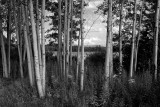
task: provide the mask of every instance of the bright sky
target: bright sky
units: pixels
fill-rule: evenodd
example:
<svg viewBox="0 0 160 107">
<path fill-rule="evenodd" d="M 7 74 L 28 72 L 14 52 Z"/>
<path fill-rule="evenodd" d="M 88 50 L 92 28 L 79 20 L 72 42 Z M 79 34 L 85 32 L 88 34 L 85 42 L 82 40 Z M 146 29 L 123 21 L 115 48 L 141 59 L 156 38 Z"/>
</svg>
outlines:
<svg viewBox="0 0 160 107">
<path fill-rule="evenodd" d="M 84 44 L 87 45 L 101 45 L 105 46 L 106 42 L 105 36 L 106 34 L 106 27 L 105 29 L 106 24 L 101 22 L 106 18 L 102 15 L 93 13 L 97 10 L 97 6 L 103 2 L 103 0 L 86 0 L 87 3 L 88 1 L 89 5 L 83 10 L 85 10 L 84 15 L 84 19 L 86 19 L 86 21 L 84 25 L 85 32 L 84 37 L 85 37 Z M 77 44 L 77 42 L 74 43 Z"/>
</svg>

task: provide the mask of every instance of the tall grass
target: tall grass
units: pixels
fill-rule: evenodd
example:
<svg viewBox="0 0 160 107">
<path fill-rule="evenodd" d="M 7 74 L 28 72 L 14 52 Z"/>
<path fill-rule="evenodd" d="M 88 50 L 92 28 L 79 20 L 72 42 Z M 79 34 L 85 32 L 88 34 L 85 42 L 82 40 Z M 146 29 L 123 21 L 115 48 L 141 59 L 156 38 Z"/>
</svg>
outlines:
<svg viewBox="0 0 160 107">
<path fill-rule="evenodd" d="M 129 106 L 136 107 L 156 107 L 160 106 L 160 82 L 153 82 L 149 71 L 143 72 L 145 73 L 140 73 L 135 76 L 135 84 L 129 84 L 128 79 L 127 73 L 124 72 L 120 75 L 114 76 L 113 80 L 110 84 L 110 94 L 109 99 L 103 89 L 104 79 L 104 58 L 103 54 L 95 54 L 88 57 L 85 61 L 84 92 L 80 92 L 79 87 L 79 83 L 77 84 L 75 83 L 76 67 L 76 58 L 72 58 L 74 59 L 72 71 L 70 74 L 73 75 L 73 78 L 69 79 L 68 85 L 66 87 L 65 82 L 60 82 L 58 76 L 59 75 L 57 65 L 56 58 L 51 56 L 52 55 L 47 55 L 47 64 L 46 62 L 47 70 L 47 78 L 46 99 L 39 99 L 36 89 L 31 88 L 29 85 L 29 81 L 27 77 L 23 80 L 18 80 L 14 81 L 6 79 L 0 79 L 0 106 L 5 107 L 24 107 L 22 106 L 31 107 L 83 107 L 81 106 L 88 107 L 131 107 Z"/>
</svg>

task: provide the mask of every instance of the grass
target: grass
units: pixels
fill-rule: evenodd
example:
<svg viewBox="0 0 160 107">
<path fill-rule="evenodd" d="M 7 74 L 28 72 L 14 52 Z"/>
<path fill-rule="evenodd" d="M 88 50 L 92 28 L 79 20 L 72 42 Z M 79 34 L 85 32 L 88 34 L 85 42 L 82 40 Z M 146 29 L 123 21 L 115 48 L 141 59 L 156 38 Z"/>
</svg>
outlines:
<svg viewBox="0 0 160 107">
<path fill-rule="evenodd" d="M 29 86 L 29 82 L 27 78 L 23 80 L 18 80 L 14 81 L 1 78 L 0 82 L 0 107 L 56 107 L 98 107 L 131 107 L 129 106 L 136 107 L 156 107 L 160 106 L 160 82 L 152 82 L 152 77 L 148 71 L 142 73 L 135 76 L 135 84 L 129 84 L 127 76 L 125 72 L 120 76 L 115 76 L 110 86 L 110 96 L 106 98 L 106 92 L 103 91 L 104 77 L 104 64 L 103 66 L 104 57 L 101 57 L 101 55 L 93 55 L 85 60 L 85 72 L 84 93 L 80 92 L 78 86 L 75 82 L 74 79 L 70 79 L 67 87 L 63 87 L 65 83 L 60 82 L 58 76 L 58 71 L 57 66 L 55 62 L 56 58 L 48 58 L 47 63 L 47 81 L 46 94 L 46 98 L 39 100 L 37 92 L 35 88 L 34 89 Z M 77 65 L 73 65 L 73 75 L 75 75 L 75 66 Z"/>
</svg>

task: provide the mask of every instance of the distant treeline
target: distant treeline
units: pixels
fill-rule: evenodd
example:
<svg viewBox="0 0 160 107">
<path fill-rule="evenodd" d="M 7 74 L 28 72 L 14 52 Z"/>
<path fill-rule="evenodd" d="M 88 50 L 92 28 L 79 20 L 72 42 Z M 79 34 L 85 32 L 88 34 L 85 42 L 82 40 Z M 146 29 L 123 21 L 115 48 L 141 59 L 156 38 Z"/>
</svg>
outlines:
<svg viewBox="0 0 160 107">
<path fill-rule="evenodd" d="M 88 46 L 84 47 L 84 51 L 87 52 L 98 52 L 96 51 L 100 52 L 98 51 L 104 52 L 105 51 L 105 47 L 103 47 L 98 45 L 96 46 Z M 57 51 L 57 47 L 55 44 L 54 46 L 46 45 L 46 52 L 51 52 L 49 51 L 53 52 L 51 51 Z M 77 52 L 77 46 L 73 46 L 72 49 L 73 52 Z"/>
</svg>

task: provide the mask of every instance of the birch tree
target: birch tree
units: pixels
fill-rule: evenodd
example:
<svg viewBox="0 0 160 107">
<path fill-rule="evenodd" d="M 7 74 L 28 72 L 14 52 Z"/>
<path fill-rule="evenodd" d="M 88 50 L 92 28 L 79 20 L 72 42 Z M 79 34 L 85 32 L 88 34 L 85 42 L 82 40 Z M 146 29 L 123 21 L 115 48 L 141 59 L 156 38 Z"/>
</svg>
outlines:
<svg viewBox="0 0 160 107">
<path fill-rule="evenodd" d="M 67 48 L 66 50 L 67 42 L 66 44 L 67 37 L 67 33 L 68 35 L 67 30 L 67 26 L 68 28 L 67 24 L 68 20 L 67 21 L 68 16 L 67 18 L 68 10 L 68 0 L 65 0 L 65 14 L 64 18 L 65 16 L 64 21 L 64 33 L 63 46 L 63 69 L 65 81 L 67 79 L 66 75 L 67 77 L 66 72 L 66 52 Z"/>
<path fill-rule="evenodd" d="M 13 1 L 8 0 L 8 9 L 7 22 L 7 34 L 8 48 L 7 63 L 8 61 L 7 65 L 8 64 L 7 68 L 8 67 L 7 71 L 8 69 L 8 75 L 10 78 L 10 66 L 11 68 L 10 61 L 10 52 L 11 46 L 10 48 L 11 44 L 11 13 L 12 3 L 11 2 Z M 21 74 L 22 79 L 23 77 L 23 75 Z"/>
<path fill-rule="evenodd" d="M 124 0 L 120 0 L 120 17 L 119 30 L 119 59 L 120 63 L 119 68 L 121 74 L 122 72 L 123 67 L 123 63 L 122 50 L 122 20 L 123 12 L 123 8 Z"/>
<path fill-rule="evenodd" d="M 76 83 L 78 83 L 78 79 L 79 69 L 80 60 L 79 62 L 80 50 L 80 42 L 81 36 L 81 32 L 79 31 L 78 43 L 77 50 L 77 56 L 76 69 Z"/>
<path fill-rule="evenodd" d="M 66 73 L 66 81 L 68 82 L 69 66 L 69 43 L 70 29 L 70 21 L 71 13 L 70 15 L 71 11 L 71 7 L 70 2 L 69 0 L 67 4 L 69 6 L 66 6 L 67 8 L 66 12 L 67 10 L 67 18 L 66 23 L 67 21 L 66 34 L 66 65 L 65 63 L 66 67 L 66 71 L 65 69 Z"/>
<path fill-rule="evenodd" d="M 36 27 L 35 24 L 33 10 L 33 5 L 32 0 L 30 0 L 29 5 L 30 5 L 30 9 L 29 7 L 30 11 L 31 22 L 32 28 L 33 39 L 33 43 L 34 57 L 34 62 L 36 77 L 36 79 L 38 91 L 40 97 L 44 97 L 44 93 L 42 84 L 41 75 L 40 77 L 39 63 L 38 51 L 37 40 L 36 28 L 34 27 Z"/>
<path fill-rule="evenodd" d="M 70 35 L 70 53 L 69 51 L 70 54 L 70 58 L 69 62 L 70 60 L 69 65 L 69 70 L 72 74 L 72 44 L 73 30 L 73 0 L 71 0 L 70 3 L 70 10 L 71 8 L 70 12 L 71 10 L 70 17 L 71 24 Z"/>
<path fill-rule="evenodd" d="M 30 58 L 31 56 L 30 60 L 31 58 L 31 63 L 32 75 L 33 81 L 35 85 L 35 75 L 34 62 L 33 54 L 31 40 L 31 34 L 29 32 L 29 20 L 28 15 L 29 17 L 29 10 L 28 12 L 29 8 L 29 5 L 28 7 L 29 1 L 27 0 L 25 0 L 25 4 L 27 4 L 23 7 L 25 7 L 25 14 L 26 20 L 25 18 L 26 22 L 26 24 L 25 22 L 27 31 L 28 39 L 28 43 L 30 51 Z"/>
<path fill-rule="evenodd" d="M 158 51 L 158 41 L 159 27 L 159 16 L 160 2 L 159 0 L 157 0 L 156 14 L 155 18 L 155 22 L 154 35 L 154 51 L 153 56 L 154 70 L 154 79 L 157 80 L 157 68 L 158 64 L 157 66 Z"/>
<path fill-rule="evenodd" d="M 84 0 L 82 0 L 81 3 L 81 19 L 80 28 L 81 32 L 80 30 L 81 34 L 81 79 L 80 86 L 80 90 L 83 91 L 84 87 L 84 36 L 83 25 L 83 21 L 84 7 Z"/>
<path fill-rule="evenodd" d="M 57 53 L 58 57 L 58 67 L 60 75 L 61 80 L 62 78 L 62 73 L 63 75 L 62 70 L 62 30 L 61 32 L 62 28 L 62 20 L 61 13 L 62 15 L 61 2 L 63 1 L 59 0 L 58 3 L 58 11 L 59 9 L 58 15 L 59 19 L 58 20 L 58 55 Z"/>
<path fill-rule="evenodd" d="M 2 14 L 2 9 L 1 5 L 2 7 L 1 2 L 0 0 L 0 33 L 1 47 L 2 60 L 3 72 L 3 77 L 9 78 L 8 77 L 7 64 L 6 54 L 5 49 L 4 41 L 3 32 L 2 21 L 3 23 Z"/>
<path fill-rule="evenodd" d="M 18 33 L 19 30 L 17 18 L 16 11 L 16 7 L 15 9 L 16 5 L 16 1 L 14 0 L 13 1 L 13 12 L 15 24 L 15 28 L 17 30 L 15 32 L 17 40 L 18 53 L 19 59 L 19 65 L 21 74 L 23 74 L 23 67 L 22 58 L 22 54 L 20 50 L 19 39 L 19 31 Z"/>
<path fill-rule="evenodd" d="M 105 85 L 104 90 L 107 92 L 109 92 L 109 83 L 110 69 L 109 62 L 110 64 L 110 57 L 111 51 L 112 41 L 111 40 L 112 36 L 111 38 L 112 32 L 111 31 L 112 27 L 111 29 L 112 25 L 112 0 L 108 0 L 108 8 L 109 6 L 108 14 L 107 29 L 106 45 L 106 49 L 105 62 Z"/>
<path fill-rule="evenodd" d="M 41 16 L 42 14 L 41 19 L 41 25 L 42 23 L 41 27 L 41 31 L 42 45 L 42 86 L 44 94 L 45 94 L 45 82 L 46 70 L 46 66 L 45 53 L 45 31 L 44 27 L 45 13 L 45 0 L 42 0 L 42 12 Z"/>
<path fill-rule="evenodd" d="M 28 35 L 27 30 L 26 21 L 25 12 L 25 8 L 23 4 L 22 7 L 22 11 L 23 21 L 23 25 L 24 35 L 25 43 L 27 50 L 27 59 L 28 67 L 28 71 L 30 84 L 33 88 L 34 82 L 33 76 L 35 76 L 31 73 L 33 72 L 31 64 L 31 57 L 30 50 L 31 50 L 29 46 L 28 37 L 27 33 Z M 26 4 L 26 3 L 25 2 L 25 4 Z"/>
<path fill-rule="evenodd" d="M 134 4 L 135 2 L 134 7 L 134 12 L 133 25 L 132 38 L 132 47 L 131 54 L 130 67 L 130 78 L 132 81 L 133 78 L 134 70 L 133 66 L 134 68 L 133 63 L 134 65 L 134 55 L 135 47 L 135 43 L 136 29 L 136 19 L 137 5 L 137 0 L 134 0 Z"/>
<path fill-rule="evenodd" d="M 140 15 L 139 24 L 138 33 L 136 41 L 136 42 L 135 46 L 136 44 L 135 51 L 135 57 L 134 68 L 135 72 L 137 68 L 137 58 L 139 46 L 139 42 L 141 33 L 141 29 L 142 25 L 141 26 L 142 22 L 142 17 L 143 19 L 142 15 L 143 9 L 144 0 L 142 0 L 141 8 L 140 11 Z"/>
<path fill-rule="evenodd" d="M 39 63 L 40 73 L 42 77 L 42 59 L 41 54 L 42 50 L 41 52 L 40 40 L 40 37 L 39 32 L 40 34 L 39 29 L 40 29 L 39 26 L 39 19 L 40 21 L 39 16 L 39 7 L 38 9 L 39 4 L 39 0 L 36 0 L 36 30 L 37 34 L 36 32 L 37 36 L 37 43 L 38 49 Z M 41 41 L 41 43 L 42 43 L 42 42 Z"/>
</svg>

